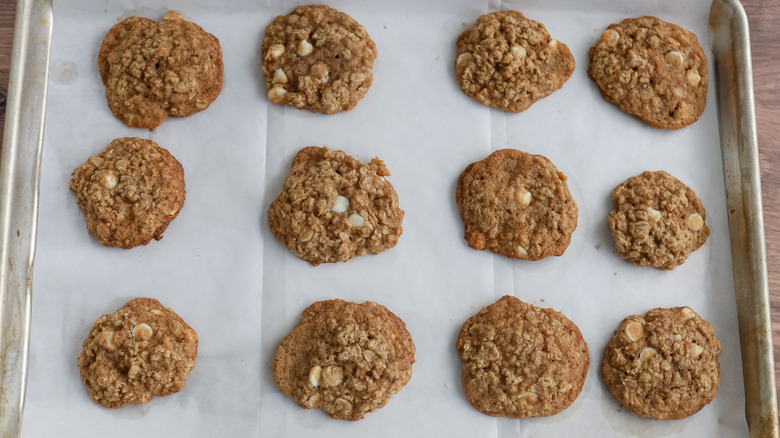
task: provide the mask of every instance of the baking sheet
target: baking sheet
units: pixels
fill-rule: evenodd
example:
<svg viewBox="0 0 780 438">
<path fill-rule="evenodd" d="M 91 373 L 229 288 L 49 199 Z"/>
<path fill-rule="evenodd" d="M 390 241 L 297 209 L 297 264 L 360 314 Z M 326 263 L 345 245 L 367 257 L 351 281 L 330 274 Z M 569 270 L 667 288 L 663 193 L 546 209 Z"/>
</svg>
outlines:
<svg viewBox="0 0 780 438">
<path fill-rule="evenodd" d="M 587 51 L 607 25 L 629 16 L 652 14 L 694 31 L 708 52 L 709 3 L 664 1 L 632 3 L 558 1 L 482 2 L 460 0 L 426 3 L 335 1 L 329 4 L 351 15 L 367 28 L 379 50 L 372 89 L 352 112 L 327 116 L 267 104 L 259 64 L 259 40 L 271 19 L 294 8 L 290 2 L 236 2 L 218 7 L 206 2 L 56 2 L 43 162 L 32 338 L 24 436 L 101 436 L 109 433 L 187 436 L 326 436 L 370 434 L 384 436 L 566 436 L 574 429 L 605 436 L 747 436 L 715 95 L 712 75 L 706 112 L 697 123 L 680 131 L 657 131 L 633 120 L 605 102 L 587 76 Z M 279 341 L 295 324 L 301 311 L 313 301 L 332 298 L 379 301 L 405 320 L 418 348 L 412 381 L 385 406 L 357 423 L 334 421 L 319 411 L 303 411 L 277 391 L 270 374 L 270 360 Z M 527 420 L 495 419 L 475 412 L 463 396 L 454 338 L 464 320 L 505 293 L 564 313 L 580 327 L 591 351 L 591 367 L 583 392 L 573 406 L 555 417 Z M 406 216 L 399 245 L 381 254 L 314 268 L 294 257 L 269 234 L 264 212 L 279 190 L 296 150 L 308 144 L 342 149 L 365 162 L 377 155 L 386 162 Z M 153 132 L 128 128 L 108 112 L 95 58 L 104 34 L 118 20 L 135 14 L 157 19 L 168 9 L 176 9 L 221 39 L 225 64 L 225 85 L 219 99 L 206 111 L 184 119 L 168 120 Z M 661 306 L 689 305 L 712 323 L 724 347 L 720 393 L 703 411 L 685 420 L 660 422 L 641 419 L 619 407 L 599 378 L 602 349 L 623 317 Z M 467 248 L 454 199 L 455 180 L 465 166 L 504 146 L 547 155 L 569 178 L 570 189 L 580 208 L 578 228 L 565 255 L 535 263 L 515 261 Z M 196 367 L 181 393 L 143 405 L 108 411 L 90 402 L 74 364 L 92 322 L 136 296 L 153 296 L 174 309 L 199 332 L 200 346 Z M 161 242 L 127 251 L 102 247 L 86 232 L 82 214 L 67 186 L 72 170 L 116 137 L 149 137 L 170 150 L 184 165 L 189 199 Z M 514 8 L 545 24 L 553 37 L 569 45 L 578 68 L 563 88 L 519 115 L 506 114 L 475 103 L 460 92 L 452 73 L 455 38 L 483 12 Z M 655 169 L 665 169 L 696 190 L 707 208 L 711 239 L 672 273 L 633 267 L 616 256 L 606 222 L 613 187 L 631 175 Z"/>
</svg>

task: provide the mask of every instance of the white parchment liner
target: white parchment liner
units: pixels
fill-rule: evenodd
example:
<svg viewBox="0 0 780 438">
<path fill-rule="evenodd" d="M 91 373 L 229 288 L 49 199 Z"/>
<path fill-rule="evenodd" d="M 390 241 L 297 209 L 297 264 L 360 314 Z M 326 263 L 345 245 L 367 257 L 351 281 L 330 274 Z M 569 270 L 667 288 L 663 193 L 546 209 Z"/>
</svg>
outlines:
<svg viewBox="0 0 780 438">
<path fill-rule="evenodd" d="M 707 24 L 708 1 L 595 1 L 333 1 L 328 4 L 348 13 L 365 26 L 378 48 L 373 88 L 352 112 L 329 116 L 268 104 L 259 65 L 259 44 L 266 27 L 275 16 L 288 13 L 298 2 L 266 1 L 54 1 L 54 30 L 46 123 L 38 241 L 34 281 L 32 347 L 23 437 L 183 436 L 204 437 L 482 436 L 486 437 L 631 436 L 747 436 L 713 71 Z M 302 410 L 273 385 L 270 362 L 279 341 L 297 322 L 301 311 L 313 301 L 337 298 L 381 302 L 405 321 L 417 347 L 413 378 L 387 405 L 356 423 L 332 420 L 319 410 Z M 459 360 L 454 345 L 459 328 L 468 317 L 506 293 L 563 312 L 580 327 L 591 351 L 591 367 L 582 394 L 568 410 L 547 419 L 494 419 L 474 411 L 463 395 Z M 344 150 L 364 162 L 377 155 L 385 161 L 406 214 L 403 235 L 395 248 L 381 254 L 313 268 L 290 253 L 269 234 L 265 215 L 299 147 L 318 144 Z M 182 119 L 169 119 L 153 132 L 126 127 L 108 111 L 96 61 L 99 45 L 111 25 L 132 14 L 157 19 L 173 8 L 221 39 L 226 74 L 222 93 L 207 111 Z M 601 354 L 614 329 L 626 315 L 686 304 L 712 322 L 724 348 L 720 391 L 712 404 L 688 419 L 662 422 L 641 419 L 619 406 L 600 379 Z M 579 210 L 579 224 L 567 253 L 538 262 L 521 262 L 467 248 L 454 197 L 455 181 L 465 166 L 504 146 L 546 155 L 566 174 Z M 608 24 L 639 15 L 654 15 L 696 32 L 709 57 L 711 81 L 706 112 L 696 124 L 678 131 L 660 131 L 646 126 L 604 101 L 587 75 L 588 51 Z M 93 321 L 137 296 L 154 297 L 175 310 L 199 333 L 200 345 L 195 368 L 182 392 L 144 404 L 111 411 L 91 402 L 80 380 L 75 362 Z M 83 216 L 67 186 L 72 170 L 114 139 L 125 136 L 149 137 L 170 150 L 185 166 L 188 201 L 161 241 L 130 250 L 104 248 L 86 231 Z M 568 45 L 576 58 L 575 73 L 562 89 L 517 115 L 479 105 L 460 92 L 453 74 L 454 41 L 481 13 L 513 8 L 546 25 L 552 36 Z M 712 233 L 707 243 L 673 272 L 631 266 L 616 255 L 606 220 L 613 188 L 631 175 L 663 168 L 696 190 L 703 201 Z"/>
</svg>

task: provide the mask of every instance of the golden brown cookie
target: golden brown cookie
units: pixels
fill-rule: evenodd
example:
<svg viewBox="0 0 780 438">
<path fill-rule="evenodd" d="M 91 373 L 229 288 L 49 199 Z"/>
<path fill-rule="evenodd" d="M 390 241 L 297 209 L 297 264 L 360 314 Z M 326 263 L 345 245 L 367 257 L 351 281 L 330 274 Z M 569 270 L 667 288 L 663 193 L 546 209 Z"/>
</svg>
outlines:
<svg viewBox="0 0 780 438">
<path fill-rule="evenodd" d="M 372 84 L 372 67 L 377 54 L 376 46 L 364 28 L 348 15 L 324 5 L 298 6 L 291 14 L 277 17 L 267 28 L 262 43 L 262 70 L 265 77 L 269 100 L 274 103 L 329 114 L 351 110 L 366 93 Z"/>
<path fill-rule="evenodd" d="M 482 104 L 515 113 L 526 110 L 535 102 L 561 88 L 572 74 L 575 66 L 575 60 L 567 46 L 551 37 L 543 24 L 524 17 L 522 13 L 510 10 L 491 13 L 480 16 L 473 27 L 463 32 L 456 41 L 457 53 L 454 69 L 458 82 L 463 92 Z"/>
<path fill-rule="evenodd" d="M 343 261 L 368 253 L 376 254 L 395 245 L 402 232 L 403 211 L 399 208 L 397 195 L 391 184 L 384 178 L 390 174 L 381 159 L 375 158 L 367 164 L 362 164 L 342 151 L 336 151 L 323 147 L 312 147 L 300 149 L 293 161 L 290 173 L 284 180 L 283 190 L 272 203 L 268 211 L 269 226 L 274 236 L 300 258 L 314 265 Z"/>
<path fill-rule="evenodd" d="M 632 315 L 624 319 L 605 348 L 602 366 L 602 376 L 610 391 L 620 403 L 639 416 L 657 419 L 679 419 L 687 417 L 699 411 L 714 398 L 717 393 L 721 372 L 717 357 L 723 349 L 710 324 L 688 307 L 677 307 L 672 309 L 659 308 L 651 310 L 642 316 Z"/>
<path fill-rule="evenodd" d="M 273 377 L 281 392 L 293 399 L 302 409 L 320 408 L 334 419 L 359 420 L 367 413 L 386 405 L 392 395 L 398 392 L 411 378 L 415 347 L 403 321 L 383 306 L 373 302 L 358 304 L 335 299 L 317 302 L 305 309 L 298 325 L 280 342 L 273 360 Z"/>
<path fill-rule="evenodd" d="M 590 362 L 588 348 L 578 327 L 562 314 L 554 310 L 536 307 L 511 296 L 504 296 L 466 321 L 460 331 L 457 342 L 458 353 L 463 362 L 462 380 L 466 397 L 475 409 L 490 416 L 518 418 L 548 416 L 561 412 L 573 403 L 583 388 Z"/>
<path fill-rule="evenodd" d="M 488 250 L 514 259 L 539 260 L 551 255 L 559 256 L 564 253 L 570 242 L 571 235 L 577 226 L 578 208 L 569 191 L 565 176 L 545 156 L 528 154 L 514 149 L 503 149 L 493 153 L 484 160 L 470 164 L 458 178 L 456 199 L 465 228 L 465 237 L 470 247 L 480 250 Z"/>
<path fill-rule="evenodd" d="M 630 178 L 615 188 L 612 195 L 614 207 L 608 218 L 617 250 L 621 257 L 638 266 L 651 266 L 661 269 L 671 270 L 684 263 L 690 253 L 701 247 L 707 241 L 710 231 L 705 222 L 706 213 L 702 203 L 694 191 L 677 179 L 663 171 L 646 172 Z"/>
<path fill-rule="evenodd" d="M 170 222 L 176 218 L 184 203 L 186 193 L 182 166 L 168 151 L 150 140 L 138 138 L 120 138 L 111 142 L 105 150 L 89 158 L 86 163 L 74 170 L 70 183 L 70 190 L 76 193 L 78 203 L 84 212 L 88 230 L 104 245 L 128 249 L 140 245 L 146 245 L 152 238 L 159 240 Z"/>
<path fill-rule="evenodd" d="M 108 104 L 113 114 L 128 126 L 153 130 L 169 116 L 184 117 L 205 109 L 215 100 L 221 91 L 223 80 L 222 53 L 219 40 L 195 24 L 184 20 L 178 12 L 169 11 L 160 22 L 137 16 L 130 17 L 115 25 L 104 38 L 98 57 L 98 63 L 102 79 L 105 85 Z"/>
<path fill-rule="evenodd" d="M 79 373 L 93 401 L 107 408 L 119 408 L 131 403 L 143 404 L 151 401 L 154 396 L 164 396 L 180 391 L 194 365 L 198 344 L 197 333 L 172 310 L 164 307 L 157 300 L 148 298 L 135 298 L 112 314 L 105 314 L 97 320 L 83 344 L 83 348 L 78 360 Z"/>
<path fill-rule="evenodd" d="M 704 111 L 708 85 L 708 75 L 707 58 L 697 39 L 696 35 L 674 24 L 668 23 L 654 17 L 645 16 L 638 18 L 629 18 L 618 24 L 613 24 L 601 35 L 600 42 L 589 50 L 590 62 L 588 73 L 598 86 L 605 100 L 617 106 L 624 112 L 656 128 L 665 129 L 678 129 L 694 123 Z"/>
</svg>

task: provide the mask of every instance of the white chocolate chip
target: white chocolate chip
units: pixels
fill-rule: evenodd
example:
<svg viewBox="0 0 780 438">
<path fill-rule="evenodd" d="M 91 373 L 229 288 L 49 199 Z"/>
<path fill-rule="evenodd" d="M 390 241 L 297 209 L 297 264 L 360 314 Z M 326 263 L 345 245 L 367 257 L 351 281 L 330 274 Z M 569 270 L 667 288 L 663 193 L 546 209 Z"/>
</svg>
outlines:
<svg viewBox="0 0 780 438">
<path fill-rule="evenodd" d="M 525 48 L 523 46 L 519 45 L 513 45 L 511 48 L 511 52 L 514 57 L 518 59 L 522 59 L 525 58 L 527 52 Z"/>
<path fill-rule="evenodd" d="M 640 356 L 640 360 L 643 361 L 647 361 L 649 360 L 657 354 L 657 352 L 654 348 L 648 347 L 646 347 L 641 351 Z"/>
<path fill-rule="evenodd" d="M 348 220 L 351 225 L 357 227 L 361 227 L 364 225 L 364 221 L 363 217 L 356 213 L 353 213 L 353 214 L 349 216 Z"/>
<path fill-rule="evenodd" d="M 682 340 L 682 336 L 679 334 L 675 334 L 677 333 L 673 334 L 673 340 L 677 342 L 680 342 L 678 341 Z"/>
<path fill-rule="evenodd" d="M 646 212 L 647 210 L 648 219 L 655 222 L 660 220 L 662 216 L 662 214 L 658 211 L 648 206 Z"/>
<path fill-rule="evenodd" d="M 700 356 L 704 350 L 704 348 L 698 344 L 692 343 L 691 345 L 691 349 L 693 353 L 694 356 Z"/>
<path fill-rule="evenodd" d="M 687 318 L 685 319 L 690 319 L 695 317 L 696 315 L 694 311 L 690 308 L 688 307 L 684 307 L 681 312 L 682 312 L 683 317 Z"/>
<path fill-rule="evenodd" d="M 284 73 L 283 69 L 279 68 L 274 73 L 272 80 L 272 84 L 285 84 L 288 82 L 288 78 L 286 74 Z"/>
<path fill-rule="evenodd" d="M 135 326 L 131 331 L 132 336 L 136 339 L 140 341 L 144 341 L 150 339 L 153 333 L 153 329 L 146 323 L 142 323 Z"/>
<path fill-rule="evenodd" d="M 554 39 L 552 39 L 548 44 L 549 47 L 553 49 L 556 49 L 558 45 L 558 41 Z"/>
<path fill-rule="evenodd" d="M 604 43 L 609 47 L 614 47 L 619 41 L 620 36 L 618 32 L 612 29 L 608 29 L 602 33 L 601 40 Z"/>
<path fill-rule="evenodd" d="M 340 195 L 338 195 L 335 203 L 331 209 L 335 213 L 344 213 L 349 209 L 350 202 L 348 198 Z"/>
<path fill-rule="evenodd" d="M 269 59 L 273 59 L 277 58 L 282 55 L 285 51 L 285 47 L 281 44 L 277 44 L 270 47 L 267 53 L 266 58 Z"/>
<path fill-rule="evenodd" d="M 687 71 L 686 75 L 686 79 L 688 83 L 692 86 L 696 86 L 700 83 L 701 79 L 700 75 L 696 69 L 691 69 Z"/>
<path fill-rule="evenodd" d="M 560 393 L 565 393 L 572 389 L 572 384 L 564 384 L 559 390 Z"/>
<path fill-rule="evenodd" d="M 110 190 L 115 188 L 117 186 L 118 180 L 116 176 L 112 173 L 107 173 L 103 175 L 101 182 L 104 187 Z"/>
<path fill-rule="evenodd" d="M 303 40 L 299 42 L 297 49 L 297 54 L 301 56 L 306 56 L 312 53 L 313 49 L 313 45 L 306 40 Z"/>
<path fill-rule="evenodd" d="M 322 369 L 320 366 L 316 366 L 310 369 L 309 378 L 309 382 L 314 388 L 319 387 Z"/>
<path fill-rule="evenodd" d="M 302 242 L 307 242 L 311 240 L 314 234 L 314 233 L 312 229 L 308 229 L 299 235 L 299 241 Z"/>
<path fill-rule="evenodd" d="M 694 214 L 688 217 L 687 223 L 689 228 L 694 231 L 699 231 L 697 230 L 703 229 L 702 228 L 704 224 L 703 218 L 697 213 Z"/>
<path fill-rule="evenodd" d="M 276 85 L 268 91 L 268 95 L 269 99 L 272 103 L 280 104 L 283 100 L 286 93 L 286 91 L 282 86 Z"/>
<path fill-rule="evenodd" d="M 336 366 L 329 366 L 322 370 L 321 376 L 322 378 L 322 383 L 324 387 L 331 387 L 340 385 L 342 383 L 343 375 L 343 371 L 340 367 Z"/>
<path fill-rule="evenodd" d="M 470 63 L 474 62 L 474 58 L 472 54 L 473 53 L 466 52 L 458 56 L 457 60 L 457 64 Z"/>
<path fill-rule="evenodd" d="M 624 333 L 630 342 L 634 342 L 638 340 L 642 337 L 643 332 L 643 328 L 641 324 L 632 321 L 627 324 L 624 329 Z"/>
<path fill-rule="evenodd" d="M 517 398 L 518 399 L 527 403 L 531 403 L 536 401 L 537 397 L 538 397 L 536 393 L 530 392 L 525 392 L 518 395 Z"/>
<path fill-rule="evenodd" d="M 518 245 L 517 250 L 518 253 L 521 258 L 527 258 L 528 254 L 527 250 L 522 246 Z"/>
<path fill-rule="evenodd" d="M 679 52 L 675 51 L 671 51 L 665 54 L 665 62 L 670 65 L 675 66 L 682 66 L 684 62 L 683 55 Z"/>
<path fill-rule="evenodd" d="M 520 188 L 515 191 L 516 200 L 520 205 L 525 206 L 529 205 L 531 201 L 532 197 L 531 193 L 523 187 Z"/>
</svg>

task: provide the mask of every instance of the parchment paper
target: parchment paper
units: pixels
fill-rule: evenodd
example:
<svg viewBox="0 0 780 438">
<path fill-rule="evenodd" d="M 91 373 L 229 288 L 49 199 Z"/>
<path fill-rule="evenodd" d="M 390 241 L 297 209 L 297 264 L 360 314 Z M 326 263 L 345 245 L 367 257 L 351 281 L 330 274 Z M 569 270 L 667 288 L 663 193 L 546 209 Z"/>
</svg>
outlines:
<svg viewBox="0 0 780 438">
<path fill-rule="evenodd" d="M 276 15 L 289 13 L 298 2 L 266 1 L 117 1 L 63 0 L 54 2 L 54 24 L 34 286 L 32 341 L 23 437 L 220 437 L 467 436 L 471 437 L 648 436 L 747 436 L 713 71 L 707 24 L 709 4 L 706 0 L 610 1 L 382 1 L 334 0 L 328 4 L 348 13 L 366 27 L 378 48 L 373 87 L 353 111 L 329 116 L 268 104 L 260 68 L 259 45 L 266 27 Z M 297 322 L 301 311 L 314 301 L 333 298 L 381 302 L 405 321 L 418 349 L 412 379 L 386 406 L 355 423 L 332 420 L 319 410 L 303 410 L 277 390 L 271 376 L 271 359 L 280 340 Z M 464 398 L 455 339 L 464 320 L 506 293 L 562 312 L 580 327 L 591 351 L 591 366 L 584 389 L 572 407 L 553 417 L 523 420 L 490 418 L 474 410 Z M 399 245 L 378 255 L 314 267 L 298 259 L 271 236 L 265 216 L 299 147 L 318 144 L 344 150 L 364 162 L 376 156 L 384 159 L 406 215 Z M 110 26 L 132 14 L 157 19 L 173 8 L 221 39 L 226 74 L 222 93 L 208 110 L 183 119 L 169 119 L 153 132 L 125 127 L 108 109 L 96 62 L 99 46 Z M 640 418 L 620 407 L 599 378 L 603 348 L 622 318 L 654 308 L 688 305 L 712 323 L 723 345 L 721 386 L 716 399 L 699 413 L 684 420 L 659 422 Z M 579 207 L 579 223 L 566 254 L 534 263 L 513 260 L 468 248 L 454 198 L 455 181 L 465 166 L 504 146 L 548 156 L 569 178 L 569 186 Z M 588 49 L 610 23 L 645 14 L 655 15 L 696 32 L 710 59 L 708 106 L 700 121 L 680 131 L 659 131 L 642 124 L 604 101 L 587 75 Z M 141 405 L 110 411 L 91 402 L 78 375 L 76 360 L 93 321 L 137 296 L 155 297 L 178 313 L 199 333 L 200 345 L 195 368 L 182 392 Z M 68 184 L 71 172 L 116 137 L 149 137 L 170 150 L 184 164 L 188 200 L 160 242 L 129 250 L 102 247 L 89 233 Z M 477 104 L 460 91 L 453 74 L 454 40 L 482 13 L 513 8 L 546 25 L 553 37 L 567 44 L 576 57 L 576 72 L 563 88 L 521 114 L 509 114 Z M 606 220 L 612 188 L 632 175 L 663 168 L 696 190 L 705 205 L 712 233 L 707 243 L 673 272 L 634 267 L 617 256 Z"/>
</svg>

